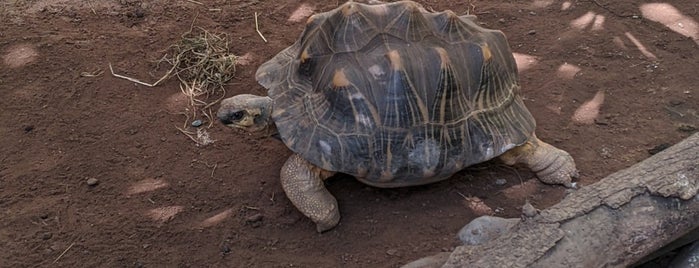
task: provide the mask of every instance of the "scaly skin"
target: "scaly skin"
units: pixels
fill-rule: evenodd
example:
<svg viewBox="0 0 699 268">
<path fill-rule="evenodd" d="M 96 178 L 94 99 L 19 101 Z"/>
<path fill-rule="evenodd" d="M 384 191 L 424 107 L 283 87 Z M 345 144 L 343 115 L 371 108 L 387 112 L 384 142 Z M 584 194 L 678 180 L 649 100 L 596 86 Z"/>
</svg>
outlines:
<svg viewBox="0 0 699 268">
<path fill-rule="evenodd" d="M 318 233 L 331 229 L 337 225 L 340 219 L 340 214 L 337 201 L 331 193 L 325 188 L 323 180 L 333 176 L 334 172 L 323 170 L 310 163 L 297 154 L 292 154 L 282 168 L 280 178 L 282 187 L 294 206 L 306 216 L 316 223 Z"/>
<path fill-rule="evenodd" d="M 569 188 L 575 188 L 575 183 L 572 183 L 572 179 L 579 177 L 573 158 L 566 152 L 540 140 L 533 134 L 531 138 L 524 144 L 514 148 L 501 155 L 500 158 L 508 165 L 523 164 L 532 170 L 542 182 L 549 184 L 561 184 Z"/>
</svg>

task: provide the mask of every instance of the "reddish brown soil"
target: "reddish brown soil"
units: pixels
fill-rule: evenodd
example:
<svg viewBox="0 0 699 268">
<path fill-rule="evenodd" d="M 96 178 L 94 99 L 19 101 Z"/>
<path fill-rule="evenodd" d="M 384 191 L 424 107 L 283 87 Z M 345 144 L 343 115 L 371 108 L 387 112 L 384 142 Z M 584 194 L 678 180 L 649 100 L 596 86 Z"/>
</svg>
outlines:
<svg viewBox="0 0 699 268">
<path fill-rule="evenodd" d="M 109 62 L 122 74 L 153 82 L 164 72 L 153 64 L 168 46 L 177 42 L 196 16 L 195 26 L 231 36 L 233 53 L 247 57 L 249 63 L 238 66 L 237 78 L 226 87 L 228 96 L 243 93 L 265 94 L 252 78 L 257 66 L 294 41 L 302 30 L 307 11 L 327 11 L 338 5 L 317 0 L 302 1 L 212 0 L 199 5 L 191 1 L 119 1 L 35 0 L 31 1 L 4 1 L 0 6 L 0 236 L 0 267 L 392 267 L 457 246 L 456 231 L 480 213 L 463 198 L 479 199 L 499 216 L 517 217 L 525 199 L 541 209 L 557 202 L 565 195 L 565 188 L 540 184 L 528 170 L 509 168 L 494 162 L 466 170 L 446 181 L 426 186 L 397 189 L 377 189 L 363 185 L 349 177 L 338 176 L 328 182 L 328 189 L 338 198 L 343 217 L 340 226 L 326 233 L 316 234 L 314 225 L 294 208 L 284 194 L 278 181 L 279 169 L 290 153 L 279 140 L 253 137 L 215 124 L 208 130 L 216 143 L 200 148 L 177 130 L 185 121 L 178 82 L 173 79 L 153 89 L 109 75 Z M 648 150 L 663 144 L 673 144 L 696 131 L 699 124 L 699 48 L 698 2 L 674 0 L 650 5 L 630 0 L 608 1 L 475 1 L 472 6 L 459 1 L 420 1 L 433 10 L 451 9 L 458 13 L 475 12 L 484 26 L 504 30 L 520 60 L 521 80 L 526 103 L 538 121 L 538 137 L 572 153 L 581 172 L 580 184 L 586 185 L 650 156 Z M 260 13 L 259 22 L 267 44 L 255 33 L 253 13 Z M 99 180 L 96 186 L 87 186 L 89 177 Z M 508 180 L 504 186 L 493 183 L 499 177 Z M 102 70 L 97 77 L 80 75 Z"/>
</svg>

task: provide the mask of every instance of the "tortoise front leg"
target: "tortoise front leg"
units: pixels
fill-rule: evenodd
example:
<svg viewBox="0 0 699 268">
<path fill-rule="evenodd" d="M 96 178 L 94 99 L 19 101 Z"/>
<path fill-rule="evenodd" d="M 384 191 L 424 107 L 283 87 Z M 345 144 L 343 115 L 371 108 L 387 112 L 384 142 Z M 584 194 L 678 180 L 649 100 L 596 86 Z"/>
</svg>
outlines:
<svg viewBox="0 0 699 268">
<path fill-rule="evenodd" d="M 504 153 L 500 157 L 507 165 L 522 164 L 526 166 L 532 170 L 542 182 L 550 184 L 561 184 L 570 188 L 574 188 L 576 184 L 572 183 L 572 178 L 578 178 L 578 173 L 573 159 L 568 153 L 538 139 L 535 135 L 533 135 L 527 142 Z"/>
<path fill-rule="evenodd" d="M 281 170 L 281 184 L 287 196 L 298 210 L 315 222 L 318 232 L 323 232 L 336 226 L 340 220 L 340 216 L 337 201 L 325 187 L 323 180 L 332 176 L 335 172 L 326 171 L 310 163 L 297 154 L 293 154 L 285 163 Z"/>
</svg>

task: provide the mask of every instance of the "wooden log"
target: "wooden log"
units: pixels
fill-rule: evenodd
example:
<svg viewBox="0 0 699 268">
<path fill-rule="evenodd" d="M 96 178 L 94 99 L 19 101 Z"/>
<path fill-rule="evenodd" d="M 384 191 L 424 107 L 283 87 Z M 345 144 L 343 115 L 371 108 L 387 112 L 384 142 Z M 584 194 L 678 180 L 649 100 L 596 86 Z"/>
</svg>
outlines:
<svg viewBox="0 0 699 268">
<path fill-rule="evenodd" d="M 532 217 L 525 217 L 506 234 L 480 245 L 456 247 L 442 267 L 628 267 L 666 245 L 699 227 L 699 132 L 675 145 L 633 166 L 610 175 L 596 183 L 582 188 L 568 195 L 559 203 Z"/>
</svg>

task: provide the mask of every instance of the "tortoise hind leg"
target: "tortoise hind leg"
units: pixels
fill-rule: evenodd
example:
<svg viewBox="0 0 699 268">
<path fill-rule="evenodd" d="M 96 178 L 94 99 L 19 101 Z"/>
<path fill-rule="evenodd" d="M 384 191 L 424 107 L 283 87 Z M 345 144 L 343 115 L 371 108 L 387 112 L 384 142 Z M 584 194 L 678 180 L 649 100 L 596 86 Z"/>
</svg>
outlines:
<svg viewBox="0 0 699 268">
<path fill-rule="evenodd" d="M 499 158 L 509 165 L 522 164 L 530 168 L 542 182 L 550 184 L 561 184 L 570 188 L 574 188 L 576 184 L 572 183 L 572 178 L 578 178 L 578 173 L 573 158 L 566 152 L 540 140 L 533 134 L 527 142 L 504 153 Z"/>
<path fill-rule="evenodd" d="M 325 187 L 323 180 L 333 176 L 334 172 L 324 170 L 310 163 L 297 154 L 293 154 L 285 163 L 281 170 L 281 184 L 287 196 L 299 211 L 316 223 L 317 231 L 322 232 L 331 229 L 337 225 L 340 219 L 340 215 L 337 202 L 336 200 Z"/>
</svg>

